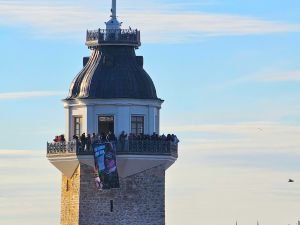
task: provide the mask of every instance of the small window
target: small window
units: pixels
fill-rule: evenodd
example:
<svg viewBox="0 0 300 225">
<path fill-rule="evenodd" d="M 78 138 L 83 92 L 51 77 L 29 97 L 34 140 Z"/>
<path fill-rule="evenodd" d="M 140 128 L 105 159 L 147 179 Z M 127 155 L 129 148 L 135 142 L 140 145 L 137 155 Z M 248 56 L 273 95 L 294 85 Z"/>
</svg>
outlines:
<svg viewBox="0 0 300 225">
<path fill-rule="evenodd" d="M 144 116 L 131 116 L 131 133 L 136 135 L 140 134 L 144 134 Z"/>
<path fill-rule="evenodd" d="M 79 138 L 81 134 L 81 117 L 74 117 L 74 135 L 78 136 Z"/>
</svg>

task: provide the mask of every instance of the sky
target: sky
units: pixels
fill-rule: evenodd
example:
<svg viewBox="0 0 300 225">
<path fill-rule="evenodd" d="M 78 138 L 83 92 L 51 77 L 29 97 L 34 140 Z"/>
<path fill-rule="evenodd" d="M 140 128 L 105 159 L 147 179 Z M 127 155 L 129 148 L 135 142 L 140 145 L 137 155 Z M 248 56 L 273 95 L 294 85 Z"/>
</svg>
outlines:
<svg viewBox="0 0 300 225">
<path fill-rule="evenodd" d="M 142 45 L 136 53 L 144 56 L 144 67 L 154 81 L 159 97 L 165 100 L 161 110 L 161 133 L 176 133 L 180 140 L 178 161 L 166 172 L 166 225 L 230 224 L 251 225 L 258 222 L 262 225 L 294 225 L 300 218 L 300 134 L 300 4 L 299 0 L 280 1 L 276 0 L 245 0 L 241 1 L 225 0 L 124 0 L 118 2 L 117 12 L 123 28 L 131 27 L 140 29 L 142 33 Z M 105 0 L 0 0 L 0 128 L 0 223 L 7 225 L 50 225 L 59 224 L 60 203 L 60 174 L 46 159 L 46 142 L 51 141 L 56 134 L 64 132 L 65 122 L 63 105 L 61 99 L 65 98 L 72 80 L 82 67 L 82 57 L 91 54 L 84 44 L 87 29 L 104 28 L 104 21 L 108 21 L 111 1 Z M 291 177 L 296 183 L 287 183 Z"/>
</svg>

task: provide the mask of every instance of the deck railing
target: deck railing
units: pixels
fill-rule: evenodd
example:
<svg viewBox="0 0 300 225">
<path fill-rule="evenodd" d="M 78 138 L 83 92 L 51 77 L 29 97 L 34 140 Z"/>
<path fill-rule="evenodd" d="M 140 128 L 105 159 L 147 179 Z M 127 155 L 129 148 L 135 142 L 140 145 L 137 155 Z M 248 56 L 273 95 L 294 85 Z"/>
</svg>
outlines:
<svg viewBox="0 0 300 225">
<path fill-rule="evenodd" d="M 47 155 L 52 154 L 59 154 L 76 153 L 77 151 L 78 145 L 76 145 L 76 143 L 72 141 L 70 142 L 65 142 L 51 143 L 47 143 Z"/>
<path fill-rule="evenodd" d="M 112 143 L 116 146 L 117 155 L 165 155 L 169 156 L 178 157 L 178 144 L 170 141 L 158 140 L 127 140 L 125 141 L 117 141 Z M 65 155 L 69 154 L 84 155 L 93 155 L 94 153 L 93 149 L 93 145 L 81 145 L 80 143 L 76 143 L 74 140 L 70 142 L 54 143 L 47 143 L 47 156 Z"/>
<path fill-rule="evenodd" d="M 89 46 L 94 46 L 103 44 L 127 44 L 136 46 L 140 46 L 140 31 L 138 30 L 126 29 L 99 29 L 97 30 L 87 30 L 86 39 L 86 44 Z"/>
</svg>

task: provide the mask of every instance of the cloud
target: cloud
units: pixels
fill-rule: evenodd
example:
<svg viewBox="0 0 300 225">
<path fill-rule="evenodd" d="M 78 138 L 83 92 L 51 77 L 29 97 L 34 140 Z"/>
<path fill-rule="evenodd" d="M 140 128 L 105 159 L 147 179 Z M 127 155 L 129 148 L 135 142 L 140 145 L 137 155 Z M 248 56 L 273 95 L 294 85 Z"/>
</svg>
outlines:
<svg viewBox="0 0 300 225">
<path fill-rule="evenodd" d="M 127 7 L 120 13 L 121 19 L 126 20 L 124 27 L 131 25 L 142 29 L 143 35 L 143 41 L 150 42 L 174 42 L 195 41 L 201 38 L 220 36 L 251 35 L 260 35 L 273 33 L 300 32 L 300 24 L 291 24 L 283 22 L 273 21 L 266 20 L 249 16 L 234 15 L 228 14 L 188 11 L 188 9 L 182 10 L 178 10 L 178 6 L 175 2 L 174 7 L 166 7 L 171 5 L 160 4 L 159 8 L 153 6 L 145 1 L 139 3 L 136 7 Z M 26 3 L 14 0 L 10 1 L 2 1 L 0 3 L 0 17 L 4 25 L 10 25 L 21 27 L 31 27 L 35 35 L 39 37 L 80 38 L 84 35 L 84 31 L 88 28 L 98 28 L 99 24 L 103 29 L 103 23 L 100 21 L 106 21 L 108 17 L 108 10 L 102 7 L 87 4 L 83 1 L 73 2 L 67 1 L 59 2 L 55 1 L 51 3 L 47 2 L 42 3 L 35 1 L 26 1 Z"/>
<path fill-rule="evenodd" d="M 45 151 L 15 150 L 0 150 L 0 213 L 1 223 L 13 225 L 22 224 L 42 225 L 59 224 L 59 199 L 60 175 L 45 158 Z"/>
<path fill-rule="evenodd" d="M 65 92 L 55 91 L 29 91 L 27 92 L 7 92 L 1 93 L 0 91 L 0 101 L 3 100 L 21 99 L 32 98 L 37 97 L 41 97 L 58 96 L 64 95 L 66 94 Z"/>
<path fill-rule="evenodd" d="M 278 123 L 280 122 L 260 121 L 256 121 L 254 122 L 243 122 L 228 124 L 219 124 L 187 125 L 173 126 L 175 127 L 169 126 L 168 129 L 170 129 L 175 130 L 181 132 L 206 132 L 221 133 L 226 134 L 224 133 L 230 134 L 228 133 L 235 134 L 259 134 L 259 132 L 271 133 L 290 132 L 299 132 L 300 130 L 300 126 L 296 126 L 284 124 Z"/>
<path fill-rule="evenodd" d="M 300 144 L 300 140 L 298 136 L 300 132 L 300 126 L 287 124 L 276 122 L 270 122 L 258 121 L 256 122 L 246 122 L 227 124 L 214 124 L 192 125 L 186 125 L 170 126 L 166 127 L 167 130 L 171 130 L 177 133 L 179 137 L 183 135 L 183 142 L 185 149 L 196 151 L 221 151 L 225 153 L 240 152 L 253 152 L 260 153 L 264 152 L 281 153 L 295 153 L 299 152 Z"/>
<path fill-rule="evenodd" d="M 259 218 L 266 224 L 277 224 L 277 222 L 296 221 L 296 217 L 298 208 L 297 203 L 299 199 L 299 184 L 291 185 L 287 183 L 288 172 L 270 171 L 267 172 L 260 169 L 254 169 L 250 170 L 241 167 L 233 169 L 224 167 L 218 168 L 215 166 L 199 163 L 197 167 L 186 166 L 178 161 L 171 174 L 167 174 L 166 178 L 168 186 L 167 187 L 166 203 L 167 217 L 170 224 L 208 224 L 213 225 L 222 223 L 232 224 L 236 218 L 244 224 L 250 225 Z M 192 202 L 194 207 L 187 207 Z M 298 173 L 294 175 L 298 178 L 300 174 Z M 285 206 L 291 210 L 284 210 Z M 203 213 L 199 217 L 199 212 Z"/>
<path fill-rule="evenodd" d="M 252 17 L 241 16 L 237 15 L 221 14 L 200 12 L 196 13 L 188 12 L 167 13 L 161 12 L 149 12 L 145 11 L 140 14 L 134 14 L 139 18 L 149 18 L 137 20 L 132 19 L 132 22 L 138 23 L 138 27 L 144 27 L 148 35 L 152 34 L 153 39 L 157 34 L 159 39 L 165 37 L 172 41 L 172 36 L 175 35 L 176 39 L 181 41 L 197 39 L 197 37 L 233 36 L 240 35 L 258 35 L 271 33 L 300 32 L 300 25 L 294 25 L 277 22 L 263 20 Z M 130 13 L 126 16 L 130 19 Z"/>
<path fill-rule="evenodd" d="M 272 82 L 291 81 L 300 81 L 300 70 L 295 70 L 297 71 L 267 71 L 248 78 L 249 80 L 261 82 Z"/>
<path fill-rule="evenodd" d="M 19 156 L 17 157 L 24 156 L 30 156 L 30 157 L 39 155 L 36 151 L 28 150 L 21 150 L 5 149 L 0 149 L 0 156 L 3 157 L 12 156 L 14 157 Z"/>
<path fill-rule="evenodd" d="M 300 70 L 283 70 L 281 69 L 267 68 L 253 74 L 239 77 L 231 80 L 225 81 L 221 83 L 216 83 L 210 86 L 210 88 L 215 89 L 222 89 L 249 83 L 272 83 L 277 84 L 275 83 L 292 82 L 299 82 L 300 80 Z"/>
</svg>

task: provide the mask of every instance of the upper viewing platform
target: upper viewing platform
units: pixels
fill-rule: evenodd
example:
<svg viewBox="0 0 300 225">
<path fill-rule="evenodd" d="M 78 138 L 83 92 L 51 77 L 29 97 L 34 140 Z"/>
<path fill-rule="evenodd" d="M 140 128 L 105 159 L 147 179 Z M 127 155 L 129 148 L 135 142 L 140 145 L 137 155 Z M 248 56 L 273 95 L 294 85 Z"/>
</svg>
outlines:
<svg viewBox="0 0 300 225">
<path fill-rule="evenodd" d="M 116 155 L 145 155 L 170 156 L 178 158 L 178 143 L 173 141 L 161 140 L 127 140 L 123 142 L 119 141 L 113 142 L 116 148 Z M 69 142 L 51 143 L 47 143 L 47 157 L 51 158 L 52 157 L 62 156 L 66 156 L 70 154 L 79 155 L 94 155 L 94 150 L 93 145 L 83 147 L 80 143 L 76 143 L 74 140 Z"/>
<path fill-rule="evenodd" d="M 136 48 L 137 48 L 141 45 L 140 38 L 140 31 L 136 29 L 131 29 L 129 26 L 129 29 L 121 29 L 122 22 L 119 22 L 117 18 L 116 7 L 116 0 L 112 0 L 111 16 L 110 20 L 105 23 L 106 25 L 106 29 L 91 30 L 87 30 L 86 41 L 86 45 L 87 45 L 89 49 L 94 49 L 100 47 L 98 46 L 113 45 L 121 45 L 132 46 Z"/>
<path fill-rule="evenodd" d="M 98 48 L 96 47 L 107 45 L 124 45 L 133 46 L 137 48 L 141 45 L 140 38 L 140 31 L 136 29 L 135 30 L 129 29 L 99 29 L 97 30 L 88 30 L 86 36 L 86 45 L 91 49 Z"/>
</svg>

